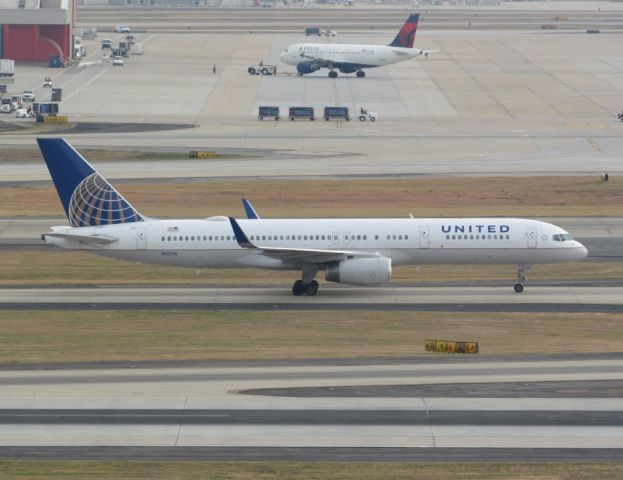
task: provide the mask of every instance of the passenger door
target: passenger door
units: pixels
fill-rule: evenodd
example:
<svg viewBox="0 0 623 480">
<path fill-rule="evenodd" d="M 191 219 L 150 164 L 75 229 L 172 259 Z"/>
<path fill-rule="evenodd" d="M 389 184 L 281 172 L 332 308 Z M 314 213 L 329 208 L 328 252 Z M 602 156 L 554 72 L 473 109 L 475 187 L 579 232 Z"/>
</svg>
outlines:
<svg viewBox="0 0 623 480">
<path fill-rule="evenodd" d="M 146 248 L 146 228 L 142 226 L 138 226 L 137 229 L 137 249 L 140 250 L 145 250 Z"/>
<path fill-rule="evenodd" d="M 425 225 L 420 225 L 419 230 L 419 248 L 429 248 L 430 246 L 430 230 L 428 225 L 424 226 Z"/>
<path fill-rule="evenodd" d="M 532 227 L 530 227 L 527 231 L 527 244 L 528 248 L 536 248 L 537 246 L 537 232 L 536 228 Z"/>
</svg>

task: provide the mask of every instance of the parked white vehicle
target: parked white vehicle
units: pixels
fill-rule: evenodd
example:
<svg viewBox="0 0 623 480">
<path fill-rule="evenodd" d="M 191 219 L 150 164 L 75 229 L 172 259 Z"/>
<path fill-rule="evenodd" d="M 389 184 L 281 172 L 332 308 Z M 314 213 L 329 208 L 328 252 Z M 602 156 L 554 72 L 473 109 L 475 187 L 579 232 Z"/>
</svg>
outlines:
<svg viewBox="0 0 623 480">
<path fill-rule="evenodd" d="M 23 100 L 27 102 L 34 102 L 34 101 L 36 97 L 33 91 L 31 90 L 24 90 L 21 94 Z"/>
<path fill-rule="evenodd" d="M 113 56 L 112 59 L 112 66 L 124 66 L 124 61 L 123 57 L 119 56 Z"/>
<path fill-rule="evenodd" d="M 34 112 L 31 110 L 26 109 L 28 108 L 21 108 L 17 110 L 16 111 L 16 118 L 34 118 L 35 116 Z"/>
<path fill-rule="evenodd" d="M 122 24 L 115 26 L 115 32 L 120 33 L 127 33 L 131 32 L 131 30 L 128 25 Z"/>
<path fill-rule="evenodd" d="M 11 112 L 11 100 L 8 98 L 4 98 L 0 100 L 0 113 L 6 114 L 10 114 Z"/>
</svg>

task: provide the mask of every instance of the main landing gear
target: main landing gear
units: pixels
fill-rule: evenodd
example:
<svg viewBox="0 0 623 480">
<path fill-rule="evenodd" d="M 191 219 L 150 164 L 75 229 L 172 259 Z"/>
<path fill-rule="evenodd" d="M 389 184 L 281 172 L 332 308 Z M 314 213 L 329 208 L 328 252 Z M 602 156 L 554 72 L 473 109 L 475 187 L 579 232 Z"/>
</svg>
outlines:
<svg viewBox="0 0 623 480">
<path fill-rule="evenodd" d="M 319 285 L 317 281 L 313 280 L 319 269 L 317 265 L 305 263 L 302 267 L 302 279 L 297 281 L 293 284 L 292 291 L 293 295 L 300 296 L 304 294 L 310 296 L 315 296 L 317 293 Z"/>
<path fill-rule="evenodd" d="M 361 70 L 358 70 L 356 73 L 357 78 L 364 78 L 366 74 L 365 75 L 365 71 Z"/>
<path fill-rule="evenodd" d="M 300 296 L 304 294 L 310 296 L 315 296 L 317 293 L 319 285 L 317 281 L 313 280 L 309 283 L 304 283 L 303 280 L 297 280 L 294 284 L 292 288 L 292 293 L 296 296 Z"/>
<path fill-rule="evenodd" d="M 517 293 L 522 293 L 524 289 L 525 273 L 526 266 L 524 265 L 518 265 L 517 270 L 517 282 L 514 286 L 514 291 Z"/>
<path fill-rule="evenodd" d="M 337 78 L 338 74 L 336 71 L 332 70 L 328 73 L 329 78 Z"/>
</svg>

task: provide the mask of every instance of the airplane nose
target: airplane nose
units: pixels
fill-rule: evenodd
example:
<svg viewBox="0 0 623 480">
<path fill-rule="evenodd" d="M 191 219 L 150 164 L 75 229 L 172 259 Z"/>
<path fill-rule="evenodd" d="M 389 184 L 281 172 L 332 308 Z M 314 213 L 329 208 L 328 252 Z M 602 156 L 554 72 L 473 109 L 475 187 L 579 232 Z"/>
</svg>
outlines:
<svg viewBox="0 0 623 480">
<path fill-rule="evenodd" d="M 586 247 L 582 244 L 576 241 L 575 250 L 576 250 L 578 254 L 578 258 L 581 259 L 587 257 L 588 253 L 588 251 Z"/>
</svg>

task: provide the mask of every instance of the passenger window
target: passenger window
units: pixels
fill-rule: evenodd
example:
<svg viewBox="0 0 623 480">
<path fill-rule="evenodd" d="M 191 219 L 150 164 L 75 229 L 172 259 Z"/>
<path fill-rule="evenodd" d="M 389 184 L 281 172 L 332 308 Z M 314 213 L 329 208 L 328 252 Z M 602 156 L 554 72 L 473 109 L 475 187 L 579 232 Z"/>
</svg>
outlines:
<svg viewBox="0 0 623 480">
<path fill-rule="evenodd" d="M 446 239 L 449 240 L 450 239 L 450 235 L 446 235 Z"/>
<path fill-rule="evenodd" d="M 171 241 L 171 237 L 169 235 L 167 238 L 167 241 Z"/>
<path fill-rule="evenodd" d="M 221 241 L 224 241 L 226 239 L 224 238 L 226 237 L 222 236 L 220 237 Z"/>
<path fill-rule="evenodd" d="M 402 240 L 402 235 L 399 235 L 398 239 L 401 240 Z"/>
<path fill-rule="evenodd" d="M 284 239 L 284 235 L 280 235 L 280 240 L 283 241 Z"/>
<path fill-rule="evenodd" d="M 455 240 L 456 239 L 456 235 L 452 235 L 452 239 Z"/>
<path fill-rule="evenodd" d="M 507 241 L 508 240 L 510 239 L 510 235 L 507 234 L 506 237 Z"/>
<path fill-rule="evenodd" d="M 195 239 L 195 237 L 193 236 L 191 236 L 191 240 L 194 241 Z"/>
<path fill-rule="evenodd" d="M 364 241 L 367 240 L 367 235 L 363 235 L 363 239 Z"/>
<path fill-rule="evenodd" d="M 405 240 L 408 240 L 408 235 L 405 235 Z"/>
<path fill-rule="evenodd" d="M 379 240 L 379 236 L 377 235 L 375 235 L 375 240 Z"/>
</svg>

